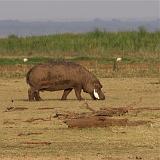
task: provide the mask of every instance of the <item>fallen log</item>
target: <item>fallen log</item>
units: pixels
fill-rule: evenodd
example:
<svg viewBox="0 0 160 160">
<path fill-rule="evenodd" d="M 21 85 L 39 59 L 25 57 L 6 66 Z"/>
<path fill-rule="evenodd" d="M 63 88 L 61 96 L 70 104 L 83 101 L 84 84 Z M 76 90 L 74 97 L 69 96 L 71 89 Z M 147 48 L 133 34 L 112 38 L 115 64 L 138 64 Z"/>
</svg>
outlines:
<svg viewBox="0 0 160 160">
<path fill-rule="evenodd" d="M 129 110 L 127 107 L 123 107 L 119 108 L 101 108 L 100 110 L 96 111 L 89 112 L 85 113 L 79 113 L 81 114 L 77 113 L 70 112 L 54 113 L 56 114 L 52 117 L 57 118 L 58 118 L 62 120 L 65 119 L 71 119 L 84 118 L 94 116 L 108 116 L 106 117 L 121 116 L 127 114 Z"/>
<path fill-rule="evenodd" d="M 67 124 L 69 128 L 84 128 L 97 127 L 101 127 L 118 126 L 134 126 L 143 125 L 148 123 L 148 121 L 131 121 L 125 118 L 123 119 L 107 118 L 103 116 L 97 117 L 96 116 L 92 117 L 81 118 L 73 119 L 69 119 L 63 122 Z"/>
<path fill-rule="evenodd" d="M 83 128 L 96 127 L 100 127 L 119 126 L 134 126 L 143 125 L 149 123 L 149 121 L 141 121 L 143 120 L 135 121 L 131 121 L 126 118 L 120 118 L 116 116 L 122 116 L 128 113 L 129 109 L 126 107 L 123 107 L 119 108 L 101 108 L 100 110 L 86 113 L 81 113 L 81 114 L 69 112 L 63 113 L 56 113 L 53 118 L 57 118 L 61 120 L 66 124 L 67 124 L 69 128 Z"/>
</svg>

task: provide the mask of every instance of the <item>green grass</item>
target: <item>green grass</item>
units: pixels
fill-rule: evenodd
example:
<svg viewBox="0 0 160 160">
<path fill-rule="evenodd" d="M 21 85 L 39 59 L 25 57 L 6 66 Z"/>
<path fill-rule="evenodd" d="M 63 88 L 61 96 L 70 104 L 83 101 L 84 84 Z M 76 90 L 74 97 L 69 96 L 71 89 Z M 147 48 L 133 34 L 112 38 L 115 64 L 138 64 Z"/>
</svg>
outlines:
<svg viewBox="0 0 160 160">
<path fill-rule="evenodd" d="M 29 58 L 29 61 L 24 63 L 23 60 L 23 58 L 0 58 L 0 65 L 9 65 L 24 64 L 35 64 L 40 63 L 44 62 L 42 63 L 49 61 L 50 59 L 51 58 L 39 57 L 32 57 L 34 58 Z"/>
<path fill-rule="evenodd" d="M 117 77 L 159 77 L 160 75 L 159 64 L 160 60 L 158 58 L 156 59 L 152 58 L 132 57 L 124 57 L 121 62 L 117 62 L 115 66 L 114 64 L 115 58 L 107 58 L 97 57 L 99 58 L 93 57 L 83 57 L 77 56 L 79 57 L 69 57 L 64 59 L 62 58 L 41 57 L 30 57 L 28 61 L 24 63 L 23 61 L 23 57 L 21 58 L 0 58 L 0 77 L 9 78 L 20 78 L 25 77 L 25 76 L 28 71 L 33 65 L 55 61 L 64 61 L 62 60 L 69 61 L 79 63 L 85 67 L 97 76 L 100 77 L 106 78 Z"/>
<path fill-rule="evenodd" d="M 141 29 L 137 33 L 136 31 L 130 32 L 121 32 L 113 33 L 96 30 L 94 32 L 84 33 L 72 34 L 74 33 L 67 33 L 54 35 L 40 36 L 23 37 L 19 37 L 12 35 L 7 38 L 0 38 L 0 56 L 36 56 L 34 55 L 43 56 L 51 56 L 54 58 L 63 58 L 67 56 L 80 56 L 87 57 L 85 56 L 104 57 L 113 57 L 119 55 L 123 56 L 140 57 L 153 57 L 157 58 L 159 56 L 160 48 L 160 32 L 155 32 L 151 33 Z"/>
<path fill-rule="evenodd" d="M 29 68 L 33 65 L 40 63 L 44 63 L 55 60 L 62 60 L 71 61 L 75 62 L 80 63 L 89 69 L 99 77 L 159 77 L 160 73 L 159 67 L 160 61 L 160 32 L 148 32 L 144 29 L 140 27 L 139 31 L 127 32 L 120 32 L 114 33 L 97 30 L 93 32 L 72 34 L 74 33 L 68 33 L 42 36 L 20 37 L 13 35 L 8 36 L 8 38 L 0 38 L 0 77 L 24 77 Z M 117 57 L 122 57 L 122 62 L 118 63 L 119 70 L 114 72 L 113 71 L 113 63 Z M 24 63 L 22 58 L 29 58 L 28 62 Z M 11 67 L 13 64 L 15 68 Z"/>
<path fill-rule="evenodd" d="M 11 65 L 24 64 L 28 65 L 33 64 L 45 63 L 55 61 L 71 61 L 75 62 L 84 61 L 92 61 L 96 62 L 100 64 L 113 64 L 113 62 L 117 59 L 113 58 L 108 58 L 98 57 L 80 56 L 76 56 L 65 58 L 57 58 L 47 57 L 43 57 L 39 56 L 41 57 L 30 57 L 27 62 L 23 62 L 23 57 L 19 58 L 0 58 L 0 65 Z M 129 64 L 140 63 L 138 64 L 145 63 L 158 64 L 160 61 L 160 57 L 155 59 L 153 56 L 153 58 L 131 57 L 123 57 L 122 60 L 124 64 Z"/>
</svg>

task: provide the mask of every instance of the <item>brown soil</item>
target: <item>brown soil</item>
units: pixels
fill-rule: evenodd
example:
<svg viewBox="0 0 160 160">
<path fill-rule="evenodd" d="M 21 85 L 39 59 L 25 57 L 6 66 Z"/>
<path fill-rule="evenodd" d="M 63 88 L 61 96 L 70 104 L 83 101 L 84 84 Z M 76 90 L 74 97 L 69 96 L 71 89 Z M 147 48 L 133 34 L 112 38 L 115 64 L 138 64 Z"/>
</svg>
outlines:
<svg viewBox="0 0 160 160">
<path fill-rule="evenodd" d="M 50 142 L 35 142 L 29 141 L 31 142 L 23 142 L 23 144 L 32 145 L 50 145 L 52 143 Z"/>
<path fill-rule="evenodd" d="M 36 121 L 51 121 L 51 117 L 46 117 L 48 118 L 31 118 L 23 122 L 29 122 L 30 123 Z"/>
<path fill-rule="evenodd" d="M 84 118 L 94 116 L 105 116 L 110 117 L 117 116 L 121 116 L 127 113 L 128 113 L 129 109 L 126 107 L 123 107 L 119 108 L 101 108 L 100 110 L 96 111 L 90 108 L 90 110 L 93 112 L 89 113 L 81 113 L 81 114 L 70 112 L 60 113 L 56 113 L 54 116 L 54 118 L 58 117 L 58 118 L 63 120 L 67 119 L 71 119 Z"/>
<path fill-rule="evenodd" d="M 71 159 L 71 157 L 75 155 L 74 159 L 90 159 L 94 160 L 101 159 L 119 159 L 123 160 L 134 159 L 140 159 L 151 160 L 159 158 L 159 137 L 160 113 L 159 100 L 160 86 L 150 83 L 159 81 L 158 77 L 154 78 L 104 78 L 100 79 L 103 85 L 103 90 L 108 98 L 104 101 L 91 101 L 89 95 L 82 92 L 82 96 L 87 100 L 78 102 L 75 98 L 75 93 L 73 92 L 70 94 L 67 101 L 59 101 L 58 98 L 62 96 L 62 91 L 58 92 L 44 92 L 40 94 L 45 101 L 38 102 L 28 102 L 27 95 L 28 86 L 26 84 L 25 78 L 22 79 L 0 78 L 0 120 L 1 124 L 0 141 L 0 159 L 10 158 L 8 160 L 19 159 L 54 159 L 58 155 L 58 159 Z M 81 117 L 83 118 L 95 116 L 99 119 L 103 120 L 103 117 L 108 120 L 113 119 L 115 123 L 119 123 L 115 120 L 123 119 L 121 120 L 121 126 L 126 124 L 131 126 L 123 127 L 119 126 L 102 128 L 97 130 L 96 127 L 91 129 L 67 129 L 66 124 L 62 121 L 75 120 Z M 132 127 L 131 125 L 139 125 L 141 122 L 139 121 L 135 124 L 135 120 L 141 120 L 152 121 L 148 124 Z M 29 109 L 21 111 L 18 110 L 12 111 L 12 107 L 25 107 Z M 46 108 L 50 108 L 54 107 L 54 109 L 38 110 L 38 108 Z M 127 109 L 128 113 L 124 113 L 122 108 Z M 87 105 L 94 109 L 85 109 Z M 3 112 L 8 108 L 12 112 Z M 38 135 L 31 134 L 39 132 L 43 133 Z M 59 114 L 57 119 L 53 119 L 53 113 L 55 117 Z M 52 143 L 48 146 L 46 142 Z M 111 113 L 107 109 L 111 109 Z M 51 114 L 51 122 L 49 118 Z M 119 108 L 117 110 L 112 108 Z M 50 121 L 43 121 L 48 119 Z M 27 120 L 30 122 L 23 122 Z"/>
<path fill-rule="evenodd" d="M 80 113 L 82 114 L 74 113 L 69 113 L 71 112 L 63 113 L 56 113 L 54 116 L 55 119 L 56 117 L 61 120 L 68 125 L 69 128 L 77 128 L 96 127 L 100 127 L 119 126 L 134 126 L 143 125 L 149 123 L 149 121 L 145 121 L 141 120 L 137 121 L 131 121 L 126 118 L 120 118 L 116 116 L 122 116 L 128 113 L 129 112 L 133 112 L 142 111 L 144 109 L 151 109 L 149 108 L 142 108 L 142 110 L 140 108 L 134 109 L 126 107 L 123 107 L 119 108 L 103 108 L 97 111 L 93 111 L 90 113 Z M 153 109 L 157 109 L 159 108 L 155 108 Z"/>
<path fill-rule="evenodd" d="M 108 117 L 117 116 L 122 116 L 128 113 L 129 112 L 129 108 L 127 107 L 123 107 L 119 108 L 102 108 L 98 111 L 96 111 L 95 115 L 98 116 L 110 116 Z"/>
<path fill-rule="evenodd" d="M 15 124 L 15 122 L 7 120 L 6 120 L 2 123 L 5 125 L 10 125 Z"/>
<path fill-rule="evenodd" d="M 35 135 L 39 135 L 44 133 L 38 132 L 32 132 L 30 133 L 21 133 L 17 135 L 20 136 L 24 136 Z"/>
<path fill-rule="evenodd" d="M 82 118 L 74 119 L 70 119 L 63 122 L 67 124 L 69 128 L 80 128 L 97 127 L 101 127 L 118 126 L 134 126 L 143 125 L 149 122 L 147 121 L 130 121 L 127 119 L 126 118 L 124 119 L 107 118 L 104 116 L 96 117 L 97 116 L 93 117 Z"/>
<path fill-rule="evenodd" d="M 52 107 L 42 107 L 40 108 L 36 108 L 39 110 L 47 110 L 51 109 L 51 110 L 56 108 Z"/>
<path fill-rule="evenodd" d="M 26 107 L 7 107 L 5 111 L 4 112 L 18 111 L 21 111 L 29 109 Z"/>
<path fill-rule="evenodd" d="M 143 107 L 139 108 L 133 108 L 130 110 L 134 111 L 138 111 L 151 110 L 160 110 L 160 107 Z"/>
</svg>

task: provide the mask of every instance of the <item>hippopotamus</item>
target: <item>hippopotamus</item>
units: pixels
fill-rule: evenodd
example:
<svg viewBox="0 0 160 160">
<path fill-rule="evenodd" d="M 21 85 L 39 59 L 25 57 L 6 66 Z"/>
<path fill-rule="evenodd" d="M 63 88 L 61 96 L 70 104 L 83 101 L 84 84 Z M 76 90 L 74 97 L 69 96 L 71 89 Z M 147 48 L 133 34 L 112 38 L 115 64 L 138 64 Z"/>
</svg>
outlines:
<svg viewBox="0 0 160 160">
<path fill-rule="evenodd" d="M 93 73 L 89 72 L 86 68 L 79 64 L 71 62 L 67 62 L 63 61 L 65 62 L 55 62 L 43 64 L 40 64 L 36 65 L 29 70 L 26 76 L 26 80 L 27 84 L 29 84 L 30 88 L 28 90 L 28 95 L 29 101 L 34 101 L 34 100 L 38 101 L 42 99 L 41 98 L 39 92 L 42 91 L 53 91 L 64 90 L 61 100 L 66 100 L 68 95 L 72 90 L 73 89 L 75 90 L 75 94 L 78 100 L 83 100 L 81 93 L 82 90 L 87 93 L 89 93 L 93 100 L 104 100 L 105 96 L 101 89 L 102 89 L 102 85 L 100 82 Z"/>
</svg>

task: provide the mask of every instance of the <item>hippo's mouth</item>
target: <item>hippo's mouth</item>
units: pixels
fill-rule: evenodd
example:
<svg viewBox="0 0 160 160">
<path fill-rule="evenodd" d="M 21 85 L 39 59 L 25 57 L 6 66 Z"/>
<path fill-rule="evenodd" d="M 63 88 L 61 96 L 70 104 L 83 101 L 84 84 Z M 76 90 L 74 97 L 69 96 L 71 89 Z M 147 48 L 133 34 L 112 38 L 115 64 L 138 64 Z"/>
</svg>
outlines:
<svg viewBox="0 0 160 160">
<path fill-rule="evenodd" d="M 103 93 L 99 93 L 94 89 L 93 95 L 93 99 L 96 100 L 104 100 L 105 98 L 104 94 Z"/>
</svg>

